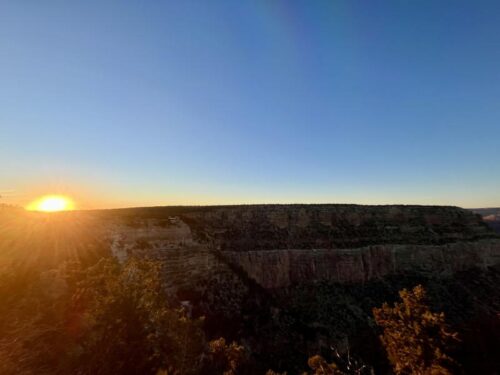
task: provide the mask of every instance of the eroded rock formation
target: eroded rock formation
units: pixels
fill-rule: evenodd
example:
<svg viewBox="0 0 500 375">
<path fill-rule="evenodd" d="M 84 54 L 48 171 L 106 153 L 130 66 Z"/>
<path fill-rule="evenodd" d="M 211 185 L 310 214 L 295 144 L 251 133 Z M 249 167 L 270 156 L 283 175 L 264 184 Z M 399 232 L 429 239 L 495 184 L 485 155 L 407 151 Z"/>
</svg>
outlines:
<svg viewBox="0 0 500 375">
<path fill-rule="evenodd" d="M 500 263 L 500 239 L 478 216 L 469 211 L 454 207 L 414 206 L 302 205 L 257 205 L 251 206 L 202 207 L 136 209 L 135 214 L 131 211 L 116 211 L 107 226 L 114 253 L 121 261 L 131 254 L 155 257 L 163 261 L 167 277 L 173 288 L 202 285 L 204 280 L 215 277 L 219 274 L 231 272 L 230 267 L 235 266 L 244 271 L 247 276 L 264 288 L 273 289 L 310 281 L 363 282 L 397 273 L 411 272 L 447 274 L 473 267 L 485 267 Z"/>
</svg>

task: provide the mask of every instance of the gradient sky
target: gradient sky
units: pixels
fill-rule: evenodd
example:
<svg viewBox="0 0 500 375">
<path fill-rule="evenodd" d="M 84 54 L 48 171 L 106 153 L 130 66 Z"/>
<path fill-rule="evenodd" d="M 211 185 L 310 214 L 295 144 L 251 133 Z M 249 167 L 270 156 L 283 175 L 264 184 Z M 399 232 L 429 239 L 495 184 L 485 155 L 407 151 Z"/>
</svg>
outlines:
<svg viewBox="0 0 500 375">
<path fill-rule="evenodd" d="M 220 1 L 63 1 L 5 0 L 0 2 L 0 186 L 1 202 L 24 205 L 37 195 L 56 192 L 72 195 L 81 208 L 153 205 L 291 202 L 452 204 L 467 207 L 500 206 L 500 1 L 282 1 L 278 0 Z"/>
</svg>

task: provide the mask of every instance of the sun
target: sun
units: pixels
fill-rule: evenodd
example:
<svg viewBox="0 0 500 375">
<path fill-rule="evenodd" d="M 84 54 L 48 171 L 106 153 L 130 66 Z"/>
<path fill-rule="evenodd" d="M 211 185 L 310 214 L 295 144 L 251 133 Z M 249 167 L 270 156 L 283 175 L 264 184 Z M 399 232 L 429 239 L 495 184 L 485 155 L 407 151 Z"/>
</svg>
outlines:
<svg viewBox="0 0 500 375">
<path fill-rule="evenodd" d="M 61 195 L 48 195 L 40 198 L 29 204 L 26 208 L 30 211 L 53 212 L 74 210 L 74 205 L 73 201 L 69 198 Z"/>
</svg>

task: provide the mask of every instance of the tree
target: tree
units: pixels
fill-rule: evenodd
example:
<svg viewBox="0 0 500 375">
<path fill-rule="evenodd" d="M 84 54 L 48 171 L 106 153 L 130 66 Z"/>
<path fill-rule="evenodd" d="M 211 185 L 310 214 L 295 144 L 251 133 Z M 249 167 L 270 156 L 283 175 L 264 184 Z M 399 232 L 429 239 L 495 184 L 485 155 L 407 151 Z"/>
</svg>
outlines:
<svg viewBox="0 0 500 375">
<path fill-rule="evenodd" d="M 228 345 L 223 337 L 210 342 L 208 346 L 208 357 L 211 365 L 209 365 L 211 372 L 218 374 L 229 375 L 235 375 L 236 371 L 243 361 L 245 357 L 245 350 L 243 346 L 234 341 Z"/>
<path fill-rule="evenodd" d="M 396 374 L 432 375 L 451 374 L 451 370 L 455 363 L 447 353 L 451 344 L 457 341 L 457 333 L 451 332 L 446 324 L 444 313 L 437 313 L 431 312 L 427 304 L 426 293 L 422 286 L 418 285 L 411 291 L 404 289 L 399 293 L 402 302 L 396 303 L 391 307 L 385 302 L 381 308 L 374 308 L 373 313 L 377 324 L 383 329 L 383 333 L 380 337 L 383 345 L 388 353 L 388 357 Z"/>
<path fill-rule="evenodd" d="M 343 371 L 340 371 L 338 367 L 334 362 L 328 363 L 323 357 L 319 355 L 315 355 L 308 359 L 308 364 L 310 368 L 314 371 L 312 375 L 344 375 Z"/>
<path fill-rule="evenodd" d="M 99 263 L 89 268 L 73 299 L 77 306 L 83 306 L 85 321 L 81 341 L 82 353 L 77 360 L 84 367 L 84 372 L 96 374 L 108 374 L 112 373 L 129 374 L 155 373 L 162 369 L 168 369 L 170 374 L 191 374 L 198 370 L 204 343 L 204 337 L 201 327 L 202 320 L 190 320 L 181 309 L 174 309 L 169 305 L 161 275 L 161 266 L 156 262 L 144 260 L 131 259 L 123 266 L 113 259 L 102 259 Z"/>
</svg>

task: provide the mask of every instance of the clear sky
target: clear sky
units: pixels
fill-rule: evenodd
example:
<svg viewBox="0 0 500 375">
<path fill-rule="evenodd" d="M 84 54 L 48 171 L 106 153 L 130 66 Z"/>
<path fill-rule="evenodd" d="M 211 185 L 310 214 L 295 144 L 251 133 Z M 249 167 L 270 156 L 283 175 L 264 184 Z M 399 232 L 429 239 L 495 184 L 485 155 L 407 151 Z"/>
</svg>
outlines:
<svg viewBox="0 0 500 375">
<path fill-rule="evenodd" d="M 205 1 L 62 1 L 4 0 L 0 2 L 0 186 L 1 202 L 25 204 L 37 195 L 56 192 L 72 195 L 82 208 L 148 205 L 293 202 L 453 204 L 465 207 L 500 206 L 500 1 L 309 1 L 251 0 Z"/>
</svg>

